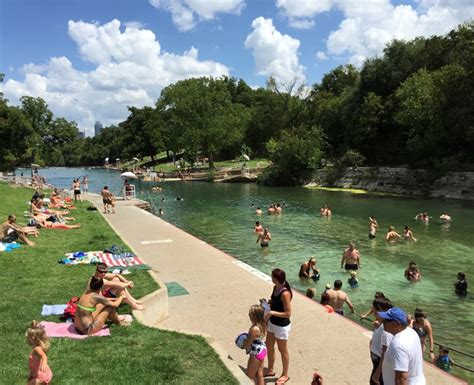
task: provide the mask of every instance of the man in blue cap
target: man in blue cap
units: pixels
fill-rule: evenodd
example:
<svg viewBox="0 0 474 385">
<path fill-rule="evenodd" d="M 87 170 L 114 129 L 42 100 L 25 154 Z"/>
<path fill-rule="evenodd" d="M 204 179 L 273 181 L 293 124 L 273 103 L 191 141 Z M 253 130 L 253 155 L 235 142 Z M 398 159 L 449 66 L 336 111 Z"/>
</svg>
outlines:
<svg viewBox="0 0 474 385">
<path fill-rule="evenodd" d="M 383 380 L 385 385 L 426 385 L 426 381 L 423 372 L 423 360 L 421 344 L 418 336 L 414 330 L 408 326 L 408 318 L 406 313 L 401 308 L 392 308 L 387 311 L 378 313 L 379 317 L 382 318 L 385 331 L 394 335 L 389 345 L 384 357 L 382 370 Z"/>
</svg>

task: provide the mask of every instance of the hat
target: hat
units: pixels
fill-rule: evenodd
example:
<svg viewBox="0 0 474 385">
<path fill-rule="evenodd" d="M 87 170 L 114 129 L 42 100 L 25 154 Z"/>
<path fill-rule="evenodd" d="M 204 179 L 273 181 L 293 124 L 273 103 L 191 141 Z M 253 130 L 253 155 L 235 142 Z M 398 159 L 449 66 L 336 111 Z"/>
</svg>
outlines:
<svg viewBox="0 0 474 385">
<path fill-rule="evenodd" d="M 407 316 L 405 312 L 402 309 L 394 307 L 385 312 L 379 312 L 377 313 L 382 319 L 390 321 L 394 321 L 399 323 L 403 325 L 407 325 Z"/>
<path fill-rule="evenodd" d="M 326 284 L 325 289 L 326 287 L 326 291 L 327 290 L 331 289 L 331 285 L 330 284 Z"/>
</svg>

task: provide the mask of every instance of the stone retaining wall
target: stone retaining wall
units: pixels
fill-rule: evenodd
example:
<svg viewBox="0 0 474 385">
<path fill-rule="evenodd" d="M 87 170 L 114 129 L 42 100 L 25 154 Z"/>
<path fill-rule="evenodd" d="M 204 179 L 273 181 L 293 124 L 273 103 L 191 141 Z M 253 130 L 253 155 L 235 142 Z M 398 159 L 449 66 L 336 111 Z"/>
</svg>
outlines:
<svg viewBox="0 0 474 385">
<path fill-rule="evenodd" d="M 474 200 L 474 172 L 450 172 L 443 176 L 435 178 L 429 170 L 415 169 L 410 169 L 406 167 L 361 167 L 357 169 L 348 168 L 341 172 L 337 172 L 332 168 L 325 168 L 317 171 L 312 182 L 308 185 L 330 187 L 361 189 L 369 191 L 400 194 L 407 195 L 457 199 Z"/>
</svg>

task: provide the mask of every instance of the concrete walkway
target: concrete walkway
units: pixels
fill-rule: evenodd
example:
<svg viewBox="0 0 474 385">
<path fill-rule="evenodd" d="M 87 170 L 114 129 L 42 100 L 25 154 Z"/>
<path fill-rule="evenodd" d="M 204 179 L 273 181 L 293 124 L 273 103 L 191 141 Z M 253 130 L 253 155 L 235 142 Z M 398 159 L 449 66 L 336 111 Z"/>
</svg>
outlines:
<svg viewBox="0 0 474 385">
<path fill-rule="evenodd" d="M 169 298 L 169 318 L 157 327 L 166 329 L 210 335 L 228 353 L 228 358 L 245 369 L 248 356 L 234 345 L 235 337 L 249 328 L 248 311 L 250 305 L 257 303 L 259 298 L 269 298 L 272 290 L 271 278 L 159 218 L 134 206 L 134 202 L 124 201 L 117 204 L 115 215 L 109 214 L 104 215 L 115 230 L 134 251 L 156 271 L 163 282 L 178 282 L 189 294 Z M 318 370 L 322 375 L 327 385 L 353 384 L 358 385 L 368 384 L 371 367 L 368 347 L 371 332 L 343 317 L 333 314 L 328 314 L 322 306 L 300 294 L 295 292 L 292 302 L 292 329 L 289 340 L 290 358 L 290 384 L 310 384 L 313 371 Z M 425 364 L 425 374 L 429 385 L 451 385 L 464 383 L 429 364 Z M 88 198 L 101 208 L 102 204 L 100 197 L 88 193 Z M 281 372 L 281 359 L 277 351 L 276 368 L 277 377 Z M 274 383 L 277 378 L 267 379 L 267 383 Z"/>
</svg>

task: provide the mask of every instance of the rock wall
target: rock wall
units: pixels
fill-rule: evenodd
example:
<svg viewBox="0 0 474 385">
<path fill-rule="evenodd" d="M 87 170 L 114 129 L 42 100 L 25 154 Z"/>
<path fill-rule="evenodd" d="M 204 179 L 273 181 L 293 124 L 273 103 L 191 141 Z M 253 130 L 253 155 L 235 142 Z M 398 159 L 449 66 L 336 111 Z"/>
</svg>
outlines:
<svg viewBox="0 0 474 385">
<path fill-rule="evenodd" d="M 474 172 L 451 172 L 443 176 L 436 178 L 429 170 L 415 169 L 410 169 L 406 167 L 361 167 L 357 169 L 348 168 L 341 172 L 337 172 L 334 168 L 325 168 L 317 171 L 312 182 L 308 185 L 330 187 L 361 189 L 369 191 L 400 194 L 407 195 L 457 199 L 474 200 Z"/>
</svg>

